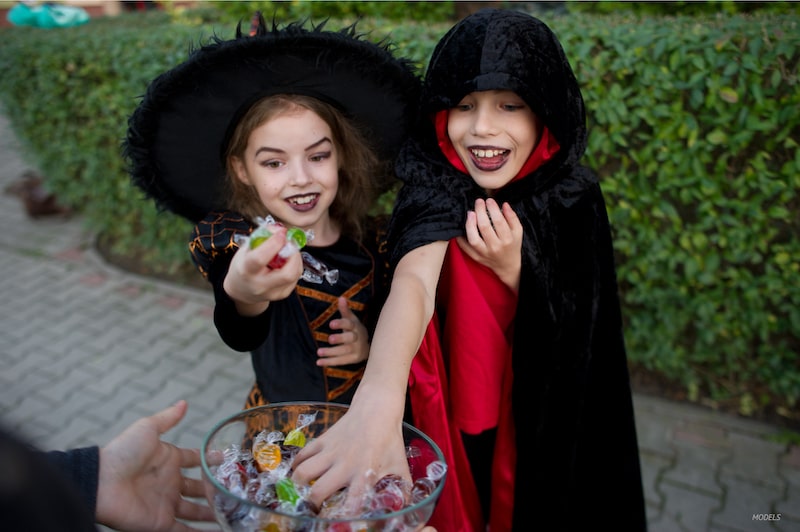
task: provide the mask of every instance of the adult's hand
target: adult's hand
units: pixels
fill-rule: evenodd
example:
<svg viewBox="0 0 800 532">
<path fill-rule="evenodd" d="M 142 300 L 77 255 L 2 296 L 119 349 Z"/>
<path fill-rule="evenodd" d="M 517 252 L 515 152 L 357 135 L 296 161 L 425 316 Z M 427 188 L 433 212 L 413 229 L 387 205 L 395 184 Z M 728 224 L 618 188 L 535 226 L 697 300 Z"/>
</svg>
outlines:
<svg viewBox="0 0 800 532">
<path fill-rule="evenodd" d="M 97 522 L 115 529 L 125 531 L 158 532 L 182 532 L 197 530 L 178 520 L 214 522 L 213 510 L 206 505 L 191 501 L 183 497 L 198 498 L 204 496 L 202 481 L 184 476 L 182 469 L 199 467 L 200 463 L 200 450 L 181 448 L 161 440 L 161 435 L 175 426 L 184 416 L 188 407 L 186 401 L 181 401 L 151 416 L 139 419 L 131 425 L 100 450 L 100 459 L 96 516 Z"/>
</svg>

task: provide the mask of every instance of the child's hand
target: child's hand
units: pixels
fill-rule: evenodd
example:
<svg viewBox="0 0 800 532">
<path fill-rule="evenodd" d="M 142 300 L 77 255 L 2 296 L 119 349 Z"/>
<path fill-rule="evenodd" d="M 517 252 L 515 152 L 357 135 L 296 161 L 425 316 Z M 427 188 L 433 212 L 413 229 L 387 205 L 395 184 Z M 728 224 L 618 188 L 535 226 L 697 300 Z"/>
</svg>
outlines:
<svg viewBox="0 0 800 532">
<path fill-rule="evenodd" d="M 366 328 L 348 306 L 346 297 L 338 297 L 338 306 L 341 318 L 331 320 L 330 325 L 331 329 L 341 329 L 340 333 L 330 335 L 328 341 L 333 347 L 320 348 L 316 351 L 319 357 L 317 366 L 332 366 L 357 363 L 366 360 L 369 351 L 368 334 Z"/>
<path fill-rule="evenodd" d="M 324 500 L 343 487 L 348 487 L 343 508 L 355 510 L 359 508 L 365 494 L 379 479 L 388 474 L 395 474 L 410 482 L 411 478 L 402 432 L 402 408 L 399 413 L 399 418 L 383 406 L 388 398 L 378 393 L 367 393 L 370 397 L 358 404 L 354 402 L 341 418 L 323 433 L 306 444 L 294 458 L 292 479 L 297 483 L 312 486 L 307 498 L 315 507 L 320 507 Z M 364 391 L 360 387 L 356 394 Z"/>
<path fill-rule="evenodd" d="M 284 299 L 292 293 L 303 271 L 302 259 L 299 253 L 292 254 L 281 268 L 273 269 L 267 266 L 286 242 L 286 228 L 274 226 L 274 235 L 254 249 L 244 245 L 237 251 L 232 260 L 223 285 L 225 291 L 236 303 L 238 312 L 245 316 L 255 316 L 265 311 L 271 301 Z"/>
<path fill-rule="evenodd" d="M 508 203 L 504 203 L 501 209 L 493 198 L 487 200 L 479 199 L 475 203 L 475 210 L 468 212 L 466 224 L 466 238 L 458 236 L 457 241 L 460 248 L 475 261 L 492 269 L 505 284 L 515 292 L 518 290 L 521 267 L 521 250 L 523 230 L 518 217 Z"/>
</svg>

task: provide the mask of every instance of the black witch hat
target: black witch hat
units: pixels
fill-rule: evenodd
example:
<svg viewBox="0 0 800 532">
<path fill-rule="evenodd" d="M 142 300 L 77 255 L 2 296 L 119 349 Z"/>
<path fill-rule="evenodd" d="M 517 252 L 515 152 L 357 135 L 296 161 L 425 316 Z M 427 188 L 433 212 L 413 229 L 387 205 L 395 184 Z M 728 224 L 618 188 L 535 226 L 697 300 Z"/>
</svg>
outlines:
<svg viewBox="0 0 800 532">
<path fill-rule="evenodd" d="M 211 42 L 191 52 L 186 61 L 154 79 L 128 122 L 128 132 L 122 147 L 133 183 L 145 191 L 161 210 L 169 210 L 192 221 L 200 220 L 211 210 L 224 207 L 222 194 L 225 171 L 223 155 L 236 122 L 258 99 L 273 94 L 299 94 L 315 97 L 335 106 L 360 126 L 382 159 L 393 159 L 412 122 L 419 89 L 419 80 L 411 61 L 393 56 L 390 43 L 370 41 L 356 31 L 355 24 L 338 31 L 324 31 L 325 22 L 307 29 L 301 21 L 280 28 L 274 21 L 271 29 L 266 29 L 262 15 L 257 14 L 251 35 L 243 35 L 239 23 L 235 38 L 227 41 L 214 37 Z M 389 182 L 375 183 L 382 190 Z"/>
</svg>

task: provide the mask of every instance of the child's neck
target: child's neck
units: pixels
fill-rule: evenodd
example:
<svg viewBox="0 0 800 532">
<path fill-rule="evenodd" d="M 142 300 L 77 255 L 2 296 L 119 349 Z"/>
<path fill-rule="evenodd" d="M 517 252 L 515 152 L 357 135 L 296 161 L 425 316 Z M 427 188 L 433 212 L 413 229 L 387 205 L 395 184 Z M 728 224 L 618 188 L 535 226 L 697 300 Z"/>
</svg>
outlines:
<svg viewBox="0 0 800 532">
<path fill-rule="evenodd" d="M 315 227 L 311 228 L 314 232 L 314 236 L 309 245 L 319 247 L 329 246 L 337 242 L 341 236 L 341 232 L 337 224 L 330 223 L 328 224 L 322 224 L 321 227 Z"/>
</svg>

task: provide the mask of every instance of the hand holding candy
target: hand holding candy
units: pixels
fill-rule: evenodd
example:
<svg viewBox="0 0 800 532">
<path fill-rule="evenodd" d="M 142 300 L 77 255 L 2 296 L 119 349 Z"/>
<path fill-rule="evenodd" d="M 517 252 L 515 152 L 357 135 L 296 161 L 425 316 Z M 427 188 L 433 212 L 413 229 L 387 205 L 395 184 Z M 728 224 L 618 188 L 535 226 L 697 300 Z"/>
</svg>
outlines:
<svg viewBox="0 0 800 532">
<path fill-rule="evenodd" d="M 298 251 L 306 245 L 308 239 L 306 234 L 303 230 L 293 227 L 286 230 L 286 242 L 275 257 L 268 263 L 269 268 L 277 269 L 283 266 L 286 262 L 287 258 Z M 249 245 L 250 249 L 254 249 L 271 237 L 273 233 L 270 229 L 266 222 L 255 229 L 249 238 Z"/>
<path fill-rule="evenodd" d="M 223 283 L 224 290 L 236 303 L 238 312 L 244 316 L 253 316 L 263 313 L 271 301 L 285 299 L 293 292 L 302 273 L 302 261 L 298 253 L 290 254 L 280 269 L 269 268 L 268 263 L 277 256 L 286 243 L 286 228 L 273 225 L 271 237 L 252 250 L 248 245 L 241 246 L 232 259 L 228 272 Z"/>
<path fill-rule="evenodd" d="M 282 267 L 287 258 L 304 247 L 314 236 L 313 231 L 304 231 L 296 226 L 286 230 L 286 243 L 280 250 L 277 256 L 268 263 L 269 268 L 277 269 Z M 329 270 L 327 266 L 306 252 L 302 252 L 304 267 L 302 277 L 305 281 L 320 284 L 324 280 L 333 285 L 338 281 L 339 273 L 337 269 Z M 248 237 L 237 233 L 234 238 L 237 244 L 254 249 L 270 238 L 273 234 L 275 226 L 284 227 L 269 214 L 266 218 L 257 218 L 259 224 Z"/>
<path fill-rule="evenodd" d="M 333 366 L 356 363 L 367 359 L 369 352 L 368 334 L 366 328 L 348 306 L 346 297 L 339 297 L 337 303 L 341 317 L 330 321 L 330 329 L 342 331 L 329 335 L 328 342 L 332 346 L 317 349 L 318 358 L 317 366 Z"/>
</svg>

